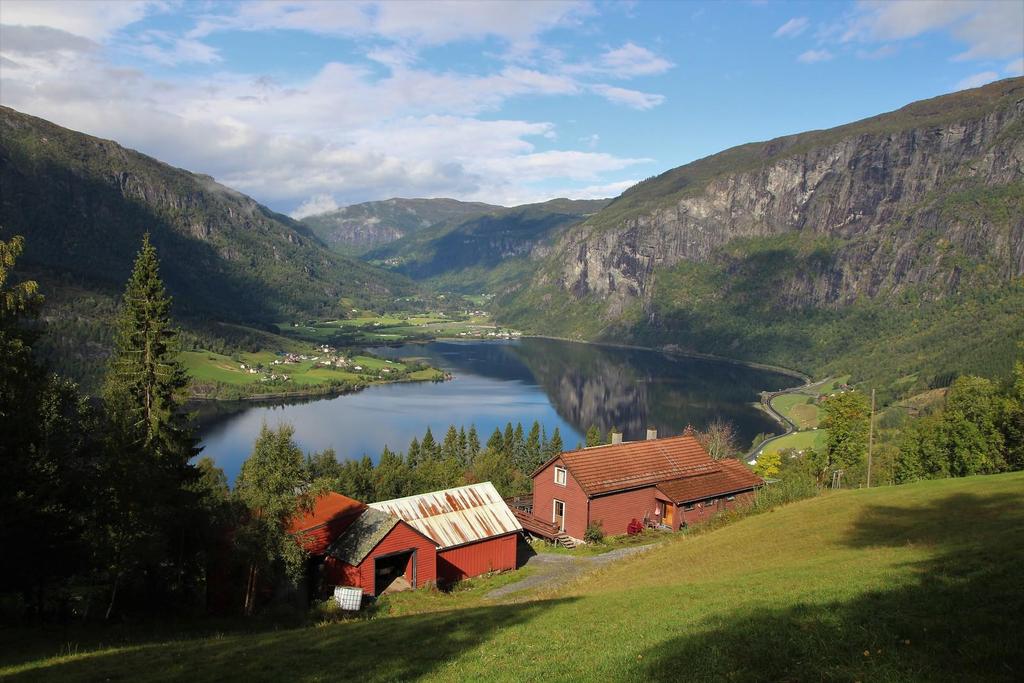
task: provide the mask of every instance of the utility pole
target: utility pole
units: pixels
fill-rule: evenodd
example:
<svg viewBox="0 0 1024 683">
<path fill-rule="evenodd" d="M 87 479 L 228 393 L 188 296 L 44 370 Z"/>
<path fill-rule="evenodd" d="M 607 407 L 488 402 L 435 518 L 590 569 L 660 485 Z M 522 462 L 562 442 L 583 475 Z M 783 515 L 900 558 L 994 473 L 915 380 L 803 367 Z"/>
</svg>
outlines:
<svg viewBox="0 0 1024 683">
<path fill-rule="evenodd" d="M 869 423 L 869 439 L 867 465 L 867 481 L 866 486 L 870 489 L 871 483 L 872 460 L 873 440 L 873 426 L 875 407 L 875 390 L 873 387 L 871 394 L 871 407 Z"/>
</svg>

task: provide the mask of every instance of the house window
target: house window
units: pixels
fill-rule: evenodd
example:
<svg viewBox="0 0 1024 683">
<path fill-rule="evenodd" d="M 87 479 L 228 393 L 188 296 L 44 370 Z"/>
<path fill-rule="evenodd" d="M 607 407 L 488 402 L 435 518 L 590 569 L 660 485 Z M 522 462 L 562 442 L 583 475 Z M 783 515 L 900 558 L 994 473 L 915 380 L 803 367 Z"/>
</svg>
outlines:
<svg viewBox="0 0 1024 683">
<path fill-rule="evenodd" d="M 567 472 L 565 468 L 556 466 L 554 469 L 554 480 L 557 485 L 566 486 Z"/>
<path fill-rule="evenodd" d="M 735 500 L 735 496 L 729 496 L 725 499 L 728 501 L 730 501 L 730 502 Z"/>
<path fill-rule="evenodd" d="M 688 504 L 684 505 L 684 511 L 691 511 L 695 509 L 695 504 L 690 503 L 692 504 Z"/>
</svg>

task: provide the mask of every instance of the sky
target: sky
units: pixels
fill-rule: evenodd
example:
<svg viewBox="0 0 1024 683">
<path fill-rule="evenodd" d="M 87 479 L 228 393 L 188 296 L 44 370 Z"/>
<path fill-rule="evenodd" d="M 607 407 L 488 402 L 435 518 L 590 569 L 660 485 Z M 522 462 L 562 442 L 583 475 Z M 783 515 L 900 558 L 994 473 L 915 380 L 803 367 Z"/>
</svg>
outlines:
<svg viewBox="0 0 1024 683">
<path fill-rule="evenodd" d="M 885 2 L 628 2 L 310 1 L 189 2 L 170 0 L 0 0 L 0 103 L 67 127 L 109 139 L 180 167 L 207 174 L 281 212 L 300 217 L 358 202 L 398 197 L 446 197 L 514 206 L 558 197 L 587 198 L 615 196 L 638 181 L 737 144 L 846 123 L 934 96 L 1024 74 L 1024 1 L 892 0 Z"/>
</svg>

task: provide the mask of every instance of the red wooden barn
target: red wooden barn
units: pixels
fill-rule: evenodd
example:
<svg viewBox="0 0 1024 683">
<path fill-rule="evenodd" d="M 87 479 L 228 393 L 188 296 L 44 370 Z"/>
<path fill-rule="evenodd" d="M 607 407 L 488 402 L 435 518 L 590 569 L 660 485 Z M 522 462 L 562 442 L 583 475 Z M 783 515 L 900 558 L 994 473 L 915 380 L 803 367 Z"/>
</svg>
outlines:
<svg viewBox="0 0 1024 683">
<path fill-rule="evenodd" d="M 368 595 L 379 595 L 390 588 L 394 590 L 407 587 L 418 588 L 436 581 L 437 552 L 435 542 L 398 518 L 368 506 L 331 546 L 324 563 L 323 580 L 327 585 L 343 585 L 359 587 Z"/>
<path fill-rule="evenodd" d="M 490 572 L 517 568 L 517 541 L 522 528 L 515 516 L 490 481 L 476 484 L 386 501 L 373 503 L 369 507 L 400 519 L 437 543 L 437 579 L 448 583 Z"/>
<path fill-rule="evenodd" d="M 600 523 L 607 535 L 624 534 L 632 519 L 664 525 L 678 531 L 682 523 L 691 524 L 751 498 L 755 490 L 765 482 L 736 460 L 713 460 L 691 434 L 657 440 L 655 430 L 649 430 L 647 440 L 594 447 L 561 453 L 533 472 L 532 516 L 540 522 L 539 528 L 552 524 L 554 528 L 575 539 L 582 539 L 590 522 Z"/>
</svg>

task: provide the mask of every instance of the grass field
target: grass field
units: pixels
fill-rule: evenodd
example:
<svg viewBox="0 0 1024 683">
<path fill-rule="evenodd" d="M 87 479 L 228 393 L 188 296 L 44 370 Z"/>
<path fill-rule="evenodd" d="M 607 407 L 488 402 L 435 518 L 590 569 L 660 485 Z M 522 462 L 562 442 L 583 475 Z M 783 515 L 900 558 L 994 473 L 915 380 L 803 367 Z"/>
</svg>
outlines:
<svg viewBox="0 0 1024 683">
<path fill-rule="evenodd" d="M 775 452 L 784 450 L 790 448 L 800 451 L 812 448 L 819 450 L 825 446 L 828 432 L 820 429 L 809 431 L 793 432 L 769 443 L 761 450 L 764 452 Z"/>
<path fill-rule="evenodd" d="M 281 334 L 288 337 L 316 343 L 361 344 L 479 335 L 483 335 L 496 329 L 488 315 L 469 315 L 447 316 L 443 314 L 417 314 L 400 316 L 364 312 L 350 319 L 295 323 L 281 323 L 277 326 Z"/>
<path fill-rule="evenodd" d="M 810 429 L 818 426 L 820 419 L 820 407 L 810 402 L 814 398 L 800 393 L 792 393 L 778 396 L 772 399 L 771 405 L 776 410 L 794 422 L 799 430 Z"/>
<path fill-rule="evenodd" d="M 58 680 L 64 683 L 98 680 L 146 681 L 180 679 L 231 681 L 276 680 L 324 681 L 345 678 L 376 680 L 720 680 L 962 681 L 1020 680 L 1024 665 L 1024 472 L 834 493 L 747 518 L 714 531 L 693 536 L 676 536 L 651 552 L 611 565 L 558 592 L 514 604 L 435 600 L 436 611 L 305 628 L 134 645 L 11 664 L 0 675 L 15 680 Z M 67 641 L 54 641 L 52 652 L 74 650 Z"/>
<path fill-rule="evenodd" d="M 198 382 L 216 382 L 233 386 L 249 386 L 263 383 L 261 378 L 271 373 L 288 377 L 288 381 L 265 384 L 269 393 L 320 386 L 341 382 L 366 384 L 393 380 L 406 381 L 432 380 L 441 378 L 441 373 L 432 367 L 407 373 L 407 367 L 402 363 L 364 355 L 351 356 L 349 365 L 345 367 L 317 367 L 317 361 L 307 360 L 294 363 L 272 365 L 280 357 L 271 352 L 241 353 L 237 359 L 208 351 L 181 352 L 179 358 L 192 378 Z M 261 366 L 267 369 L 255 374 L 249 372 L 247 368 Z M 308 350 L 306 354 L 315 357 L 318 352 Z"/>
</svg>

